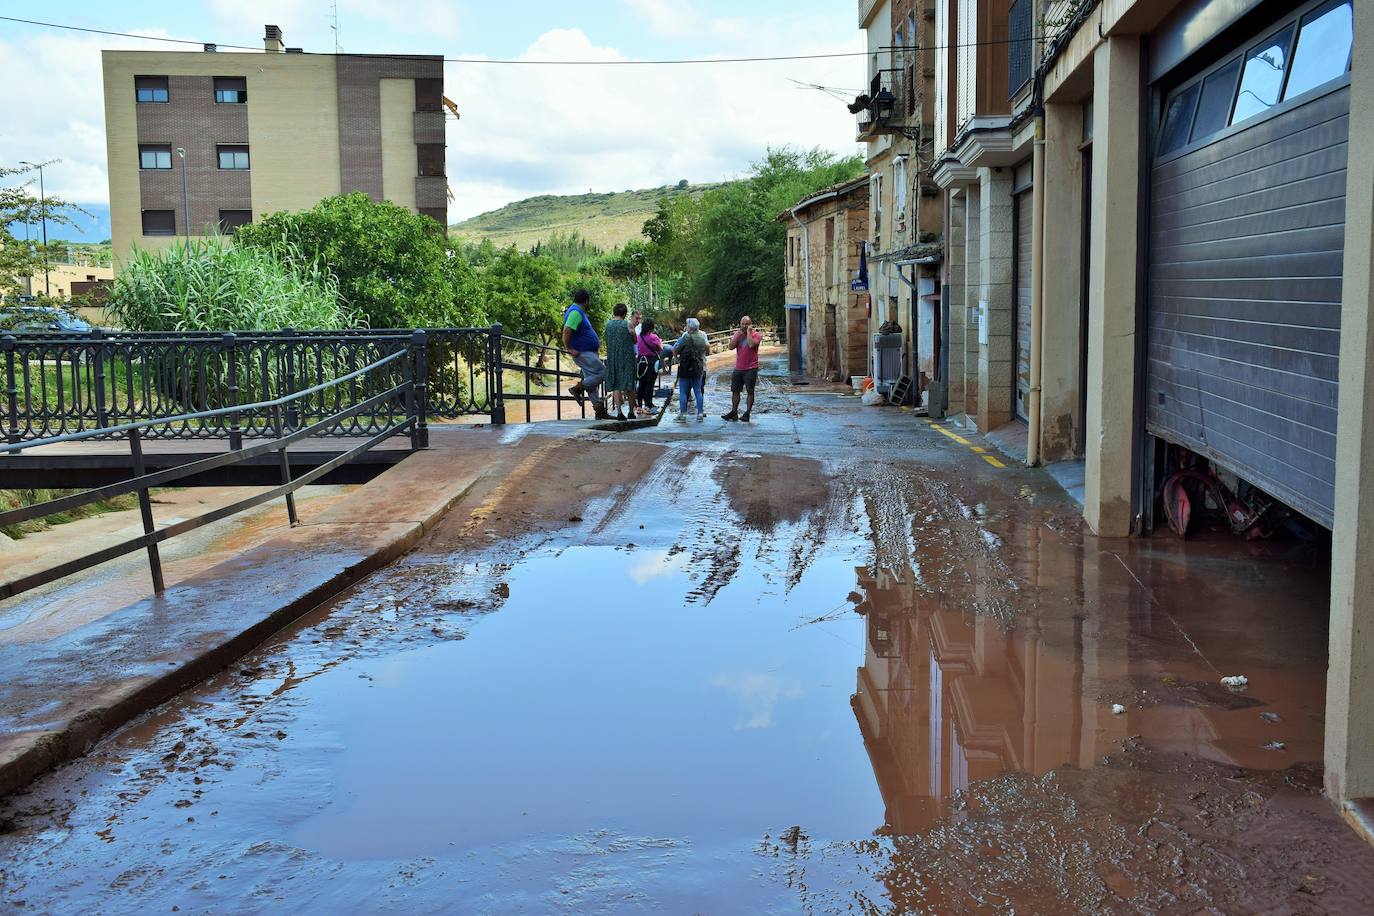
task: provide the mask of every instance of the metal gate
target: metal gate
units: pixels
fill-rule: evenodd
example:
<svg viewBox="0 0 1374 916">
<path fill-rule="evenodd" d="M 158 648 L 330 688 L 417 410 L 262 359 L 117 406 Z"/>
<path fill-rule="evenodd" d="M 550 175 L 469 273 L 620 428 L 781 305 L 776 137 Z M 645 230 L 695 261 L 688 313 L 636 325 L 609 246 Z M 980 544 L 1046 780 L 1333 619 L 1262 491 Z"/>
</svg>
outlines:
<svg viewBox="0 0 1374 916">
<path fill-rule="evenodd" d="M 1342 12 L 1342 4 L 1327 2 L 1287 16 L 1168 95 L 1151 168 L 1146 395 L 1147 431 L 1205 456 L 1328 527 L 1333 519 L 1339 338 L 1349 97 L 1348 74 L 1294 94 L 1289 89 L 1303 86 L 1304 42 L 1315 18 Z M 1320 66 L 1314 44 L 1307 45 L 1309 60 Z"/>
</svg>

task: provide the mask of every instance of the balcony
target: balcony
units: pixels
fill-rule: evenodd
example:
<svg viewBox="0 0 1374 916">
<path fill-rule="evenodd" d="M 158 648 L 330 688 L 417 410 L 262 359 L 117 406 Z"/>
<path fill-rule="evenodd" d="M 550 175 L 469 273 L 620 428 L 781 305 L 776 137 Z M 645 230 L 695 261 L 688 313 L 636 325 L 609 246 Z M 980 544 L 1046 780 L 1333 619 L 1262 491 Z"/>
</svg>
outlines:
<svg viewBox="0 0 1374 916">
<path fill-rule="evenodd" d="M 893 69 L 879 71 L 873 78 L 868 91 L 859 95 L 848 107 L 857 117 L 857 142 L 867 142 L 886 134 L 899 134 L 914 138 L 914 132 L 918 119 L 909 114 L 913 109 L 920 110 L 906 97 L 902 71 Z"/>
<path fill-rule="evenodd" d="M 1014 0 L 1009 10 L 1008 19 L 1009 24 L 1007 50 L 1008 58 L 1008 99 L 1015 98 L 1022 89 L 1030 82 L 1033 70 L 1034 37 L 1032 16 L 1033 8 L 1032 0 Z"/>
</svg>

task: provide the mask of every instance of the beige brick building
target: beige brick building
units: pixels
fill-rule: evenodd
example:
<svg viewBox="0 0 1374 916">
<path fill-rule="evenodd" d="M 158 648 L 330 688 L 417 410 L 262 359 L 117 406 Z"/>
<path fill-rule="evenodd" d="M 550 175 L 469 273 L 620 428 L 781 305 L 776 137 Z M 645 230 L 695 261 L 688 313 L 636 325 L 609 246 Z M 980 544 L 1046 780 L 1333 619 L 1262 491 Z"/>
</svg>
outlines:
<svg viewBox="0 0 1374 916">
<path fill-rule="evenodd" d="M 788 223 L 785 291 L 794 373 L 839 380 L 866 373 L 868 322 L 867 295 L 851 291 L 850 282 L 856 275 L 869 217 L 868 180 L 867 176 L 818 192 L 779 217 Z"/>
<path fill-rule="evenodd" d="M 116 269 L 135 247 L 161 248 L 179 237 L 225 232 L 268 212 L 306 209 L 328 196 L 360 190 L 375 200 L 387 199 L 447 224 L 442 58 L 430 56 L 361 56 L 305 53 L 282 45 L 280 29 L 268 25 L 262 53 L 216 53 L 210 45 L 203 52 L 106 51 L 102 54 L 113 248 Z"/>
</svg>

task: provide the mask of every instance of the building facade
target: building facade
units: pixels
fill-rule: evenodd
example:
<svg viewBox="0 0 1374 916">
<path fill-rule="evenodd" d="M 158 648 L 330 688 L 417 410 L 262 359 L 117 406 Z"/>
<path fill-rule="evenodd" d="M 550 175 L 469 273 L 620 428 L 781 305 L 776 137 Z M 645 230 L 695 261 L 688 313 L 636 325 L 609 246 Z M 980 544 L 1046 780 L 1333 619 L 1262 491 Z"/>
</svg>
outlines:
<svg viewBox="0 0 1374 916">
<path fill-rule="evenodd" d="M 786 263 L 786 296 L 792 372 L 837 381 L 867 374 L 869 321 L 867 295 L 851 289 L 851 280 L 857 276 L 869 215 L 868 177 L 864 176 L 813 195 L 778 217 L 788 224 Z"/>
<path fill-rule="evenodd" d="M 445 123 L 441 57 L 307 54 L 282 46 L 280 29 L 268 25 L 263 53 L 218 53 L 208 44 L 204 52 L 106 51 L 102 54 L 113 248 L 116 266 L 136 247 L 161 248 L 178 237 L 226 233 L 262 214 L 308 209 L 324 197 L 356 191 L 415 210 L 446 226 L 448 191 L 445 164 Z"/>
<path fill-rule="evenodd" d="M 851 106 L 857 117 L 857 141 L 865 144 L 870 196 L 868 242 L 869 291 L 872 320 L 871 334 L 894 323 L 902 328 L 901 373 L 914 381 L 912 398 L 924 403 L 931 383 L 940 380 L 938 354 L 941 344 L 939 316 L 938 263 L 942 253 L 939 238 L 942 223 L 938 193 L 931 181 L 931 145 L 928 126 L 932 123 L 936 52 L 931 47 L 934 0 L 861 0 L 858 10 L 859 26 L 866 33 L 869 87 Z M 879 376 L 878 367 L 870 343 L 869 374 Z"/>
<path fill-rule="evenodd" d="M 950 407 L 980 431 L 1022 428 L 1029 465 L 1076 458 L 1083 462 L 1085 520 L 1101 537 L 1150 532 L 1162 510 L 1160 484 L 1180 467 L 1199 467 L 1220 479 L 1253 511 L 1289 514 L 1331 531 L 1333 545 L 1326 762 L 1328 792 L 1358 821 L 1374 793 L 1374 590 L 1370 541 L 1374 464 L 1369 372 L 1374 345 L 1369 318 L 1374 158 L 1351 139 L 1374 129 L 1374 7 L 1351 0 L 940 0 L 936 7 L 937 83 L 934 173 L 947 215 L 944 271 L 951 336 L 963 338 L 962 387 L 953 346 Z"/>
</svg>

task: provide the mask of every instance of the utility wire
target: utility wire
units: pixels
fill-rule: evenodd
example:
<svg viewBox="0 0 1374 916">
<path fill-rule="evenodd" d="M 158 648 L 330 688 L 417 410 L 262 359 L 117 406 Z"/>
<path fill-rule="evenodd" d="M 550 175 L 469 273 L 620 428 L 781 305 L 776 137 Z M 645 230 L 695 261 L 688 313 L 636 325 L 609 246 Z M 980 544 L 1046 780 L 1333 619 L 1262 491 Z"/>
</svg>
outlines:
<svg viewBox="0 0 1374 916">
<path fill-rule="evenodd" d="M 867 57 L 872 51 L 857 51 L 814 54 L 722 58 L 691 58 L 644 60 L 523 60 L 443 57 L 445 63 L 485 65 L 559 66 L 614 66 L 681 65 L 772 62 Z M 198 46 L 213 45 L 218 49 L 262 52 L 262 47 L 147 35 L 5 16 L 0 16 L 0 20 L 34 26 L 93 34 Z M 897 50 L 917 52 L 927 50 L 1003 45 L 1036 40 L 1032 38 L 1015 38 L 947 45 L 901 46 L 884 46 L 878 50 L 886 51 Z M 333 54 L 317 52 L 301 52 L 316 56 L 339 56 L 393 60 L 434 60 L 438 55 L 382 54 Z"/>
</svg>

